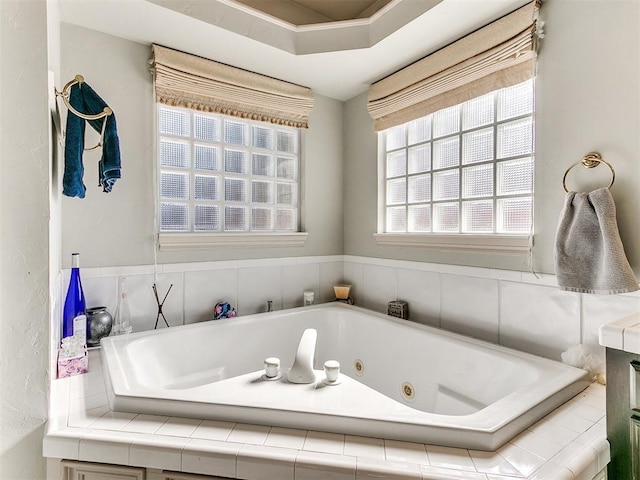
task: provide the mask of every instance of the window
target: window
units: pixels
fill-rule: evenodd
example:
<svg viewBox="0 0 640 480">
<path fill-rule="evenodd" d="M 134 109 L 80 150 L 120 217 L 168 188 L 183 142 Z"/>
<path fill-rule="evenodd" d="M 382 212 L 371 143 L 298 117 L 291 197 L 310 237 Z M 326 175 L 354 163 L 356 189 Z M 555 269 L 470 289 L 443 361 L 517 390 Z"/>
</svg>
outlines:
<svg viewBox="0 0 640 480">
<path fill-rule="evenodd" d="M 522 83 L 483 95 L 461 104 L 437 111 L 427 116 L 384 130 L 380 136 L 382 158 L 381 165 L 381 205 L 383 209 L 381 231 L 390 234 L 398 233 L 421 234 L 530 235 L 533 215 L 534 133 L 533 116 L 534 96 L 533 79 Z"/>
<path fill-rule="evenodd" d="M 289 127 L 158 104 L 158 179 L 159 233 L 182 232 L 215 233 L 275 233 L 298 232 L 299 129 Z"/>
</svg>

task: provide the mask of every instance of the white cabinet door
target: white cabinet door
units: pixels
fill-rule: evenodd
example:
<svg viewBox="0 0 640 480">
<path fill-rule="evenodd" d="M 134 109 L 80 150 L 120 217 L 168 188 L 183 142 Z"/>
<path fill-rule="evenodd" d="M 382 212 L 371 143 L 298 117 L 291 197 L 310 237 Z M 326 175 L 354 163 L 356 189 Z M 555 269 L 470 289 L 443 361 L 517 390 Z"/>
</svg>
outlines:
<svg viewBox="0 0 640 480">
<path fill-rule="evenodd" d="M 69 461 L 62 461 L 63 473 L 63 480 L 145 480 L 145 468 L 132 467 L 90 463 Z"/>
</svg>

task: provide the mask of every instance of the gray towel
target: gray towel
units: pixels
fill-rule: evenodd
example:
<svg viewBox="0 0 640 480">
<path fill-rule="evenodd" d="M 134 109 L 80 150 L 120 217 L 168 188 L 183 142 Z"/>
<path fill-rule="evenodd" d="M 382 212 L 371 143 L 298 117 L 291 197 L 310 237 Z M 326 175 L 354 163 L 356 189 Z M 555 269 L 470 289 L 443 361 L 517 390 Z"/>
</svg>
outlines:
<svg viewBox="0 0 640 480">
<path fill-rule="evenodd" d="M 561 213 L 556 236 L 554 255 L 555 259 L 557 280 L 560 288 L 568 291 L 597 294 L 617 294 L 639 290 L 638 283 L 626 257 L 617 226 L 615 205 L 608 188 L 601 188 L 589 193 L 570 192 L 566 195 L 564 207 Z"/>
</svg>

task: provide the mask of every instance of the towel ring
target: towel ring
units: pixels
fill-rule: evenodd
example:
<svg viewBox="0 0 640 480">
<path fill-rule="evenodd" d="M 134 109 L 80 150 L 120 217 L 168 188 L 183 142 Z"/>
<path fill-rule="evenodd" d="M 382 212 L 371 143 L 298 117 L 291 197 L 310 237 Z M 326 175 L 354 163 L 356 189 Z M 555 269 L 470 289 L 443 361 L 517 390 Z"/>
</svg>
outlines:
<svg viewBox="0 0 640 480">
<path fill-rule="evenodd" d="M 608 166 L 611 172 L 612 176 L 610 183 L 607 188 L 609 188 L 614 184 L 615 178 L 615 171 L 611 164 L 604 160 L 598 152 L 590 152 L 584 156 L 581 160 L 575 163 L 568 167 L 564 174 L 563 179 L 563 187 L 565 192 L 568 193 L 569 191 L 566 185 L 566 179 L 569 172 L 575 167 L 581 164 L 584 168 L 592 168 L 597 167 L 601 162 Z"/>
<path fill-rule="evenodd" d="M 109 107 L 105 107 L 102 112 L 95 114 L 84 114 L 78 111 L 71 105 L 69 100 L 70 96 L 70 88 L 76 84 L 82 84 L 84 81 L 84 77 L 78 74 L 70 81 L 65 84 L 61 92 L 54 87 L 54 90 L 56 97 L 60 96 L 68 110 L 80 118 L 87 120 L 98 120 L 107 117 L 113 113 Z M 85 148 L 85 151 L 90 151 L 102 146 L 106 123 L 106 119 L 102 126 L 101 135 L 98 144 L 93 147 Z"/>
</svg>

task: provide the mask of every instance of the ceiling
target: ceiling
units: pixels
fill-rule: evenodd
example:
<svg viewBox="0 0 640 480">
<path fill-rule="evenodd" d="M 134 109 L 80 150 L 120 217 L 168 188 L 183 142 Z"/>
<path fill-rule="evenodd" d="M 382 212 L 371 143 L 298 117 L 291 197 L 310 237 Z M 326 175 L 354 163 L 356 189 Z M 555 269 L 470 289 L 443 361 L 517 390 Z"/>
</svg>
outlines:
<svg viewBox="0 0 640 480">
<path fill-rule="evenodd" d="M 331 22 L 370 18 L 393 0 L 266 0 L 236 0 L 237 2 L 297 26 Z"/>
<path fill-rule="evenodd" d="M 312 88 L 318 94 L 345 101 L 367 90 L 371 83 L 380 79 L 525 4 L 527 0 L 358 0 L 58 0 L 61 21 L 145 44 L 156 43 L 231 65 Z M 318 16 L 329 18 L 355 17 L 351 19 L 295 24 L 302 21 L 271 10 L 277 5 L 292 4 L 287 13 L 304 7 Z M 262 12 L 249 4 L 262 5 Z"/>
</svg>

